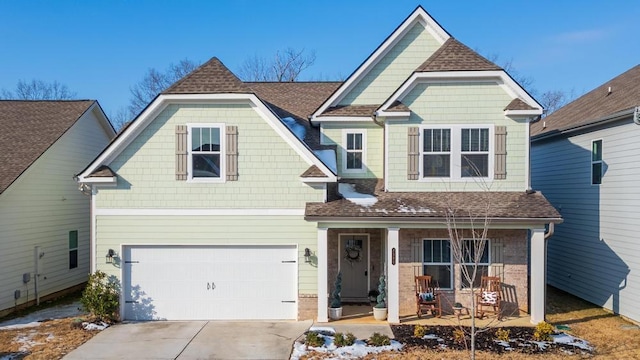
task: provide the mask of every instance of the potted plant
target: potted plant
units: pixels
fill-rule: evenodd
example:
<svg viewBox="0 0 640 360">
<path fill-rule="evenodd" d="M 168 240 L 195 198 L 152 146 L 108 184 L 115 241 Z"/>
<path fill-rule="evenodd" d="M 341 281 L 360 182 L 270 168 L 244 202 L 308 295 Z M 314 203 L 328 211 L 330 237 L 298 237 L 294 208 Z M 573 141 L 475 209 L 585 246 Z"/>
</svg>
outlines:
<svg viewBox="0 0 640 360">
<path fill-rule="evenodd" d="M 377 304 L 373 308 L 374 319 L 381 321 L 386 320 L 387 316 L 386 295 L 386 285 L 385 276 L 381 275 L 379 279 L 378 291 L 379 293 L 377 297 Z"/>
<path fill-rule="evenodd" d="M 334 290 L 332 294 L 332 298 L 329 310 L 329 318 L 332 320 L 338 320 L 342 317 L 341 294 L 341 286 L 342 276 L 340 271 L 336 278 L 334 286 Z"/>
<path fill-rule="evenodd" d="M 379 294 L 378 290 L 374 289 L 371 289 L 368 293 L 368 297 L 371 304 L 372 305 L 376 304 L 377 302 L 377 297 Z"/>
</svg>

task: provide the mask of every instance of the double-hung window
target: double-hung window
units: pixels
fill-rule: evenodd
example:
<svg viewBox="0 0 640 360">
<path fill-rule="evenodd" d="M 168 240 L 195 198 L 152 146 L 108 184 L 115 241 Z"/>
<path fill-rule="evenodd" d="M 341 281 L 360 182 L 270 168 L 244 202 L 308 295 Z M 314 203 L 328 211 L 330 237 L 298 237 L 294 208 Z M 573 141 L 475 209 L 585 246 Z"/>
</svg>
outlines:
<svg viewBox="0 0 640 360">
<path fill-rule="evenodd" d="M 489 253 L 489 240 L 463 240 L 461 249 L 463 261 L 461 270 L 463 273 L 461 277 L 463 288 L 469 288 L 469 282 L 465 274 L 471 277 L 473 276 L 474 266 L 476 266 L 476 276 L 473 280 L 474 288 L 480 287 L 482 276 L 488 276 L 490 262 Z"/>
<path fill-rule="evenodd" d="M 493 179 L 493 145 L 491 140 L 493 135 L 493 125 L 474 126 L 453 125 L 439 127 L 423 126 L 421 130 L 421 150 L 420 155 L 422 180 L 446 179 L 464 181 L 468 178 L 477 177 L 488 179 Z"/>
<path fill-rule="evenodd" d="M 188 158 L 189 180 L 206 180 L 211 181 L 224 180 L 224 176 L 223 172 L 224 166 L 224 154 L 222 149 L 224 149 L 224 126 L 221 124 L 194 124 L 188 126 L 189 135 L 188 154 Z"/>
<path fill-rule="evenodd" d="M 361 130 L 345 130 L 343 134 L 343 142 L 344 146 L 343 159 L 343 172 L 361 172 L 366 171 L 365 167 L 366 157 L 366 133 Z"/>
<path fill-rule="evenodd" d="M 439 239 L 425 239 L 423 242 L 423 274 L 432 276 L 432 278 L 439 287 L 445 289 L 452 289 L 452 257 L 449 240 Z"/>
<path fill-rule="evenodd" d="M 603 162 L 602 159 L 602 140 L 596 140 L 592 142 L 591 168 L 592 175 L 591 178 L 592 178 L 591 185 L 598 185 L 602 183 Z"/>
</svg>

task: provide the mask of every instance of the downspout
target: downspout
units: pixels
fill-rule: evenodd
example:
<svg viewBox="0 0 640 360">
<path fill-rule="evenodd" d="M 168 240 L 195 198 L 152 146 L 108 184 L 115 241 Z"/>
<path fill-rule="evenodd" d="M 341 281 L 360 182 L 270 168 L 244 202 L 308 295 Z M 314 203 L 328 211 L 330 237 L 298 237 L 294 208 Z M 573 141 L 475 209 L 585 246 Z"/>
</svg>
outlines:
<svg viewBox="0 0 640 360">
<path fill-rule="evenodd" d="M 544 281 L 545 285 L 544 290 L 544 297 L 545 301 L 544 306 L 544 318 L 546 322 L 546 316 L 546 307 L 547 301 L 546 303 L 547 295 L 546 289 L 547 281 L 547 240 L 552 236 L 553 236 L 555 228 L 555 224 L 556 223 L 553 222 L 549 223 L 549 225 L 548 230 L 545 232 L 544 237 L 545 242 L 544 247 L 545 245 L 544 254 Z"/>
</svg>

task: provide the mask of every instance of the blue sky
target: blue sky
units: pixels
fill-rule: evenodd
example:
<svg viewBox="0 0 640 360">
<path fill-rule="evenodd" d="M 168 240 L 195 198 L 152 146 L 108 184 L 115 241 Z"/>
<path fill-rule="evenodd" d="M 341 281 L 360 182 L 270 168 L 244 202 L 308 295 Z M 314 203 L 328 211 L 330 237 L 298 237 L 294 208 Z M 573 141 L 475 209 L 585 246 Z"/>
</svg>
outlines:
<svg viewBox="0 0 640 360">
<path fill-rule="evenodd" d="M 55 1 L 5 0 L 0 3 L 0 89 L 13 90 L 18 80 L 40 79 L 49 82 L 56 81 L 65 84 L 81 98 L 98 99 L 108 115 L 127 105 L 130 95 L 129 88 L 140 80 L 149 68 L 164 69 L 184 58 L 204 62 L 215 55 L 233 71 L 237 71 L 244 60 L 255 55 L 268 57 L 287 47 L 316 51 L 316 63 L 302 75 L 302 80 L 330 79 L 348 76 L 418 5 L 422 5 L 451 35 L 484 55 L 499 54 L 499 61 L 510 60 L 521 75 L 531 77 L 537 93 L 557 89 L 582 94 L 640 63 L 640 22 L 640 1 L 551 1 L 410 1 L 404 0 L 328 1 L 280 0 L 258 1 L 158 1 Z"/>
</svg>

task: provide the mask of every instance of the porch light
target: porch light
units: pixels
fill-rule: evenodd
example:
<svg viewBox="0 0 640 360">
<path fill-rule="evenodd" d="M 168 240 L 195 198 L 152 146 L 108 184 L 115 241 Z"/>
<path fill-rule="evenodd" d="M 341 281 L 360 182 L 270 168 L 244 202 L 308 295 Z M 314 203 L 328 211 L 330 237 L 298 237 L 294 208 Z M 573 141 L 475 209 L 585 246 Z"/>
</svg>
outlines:
<svg viewBox="0 0 640 360">
<path fill-rule="evenodd" d="M 113 263 L 113 258 L 116 257 L 116 253 L 113 249 L 109 249 L 106 255 L 106 263 L 110 264 Z"/>
<path fill-rule="evenodd" d="M 309 248 L 305 248 L 304 253 L 305 263 L 310 263 L 311 261 L 311 252 Z"/>
</svg>

